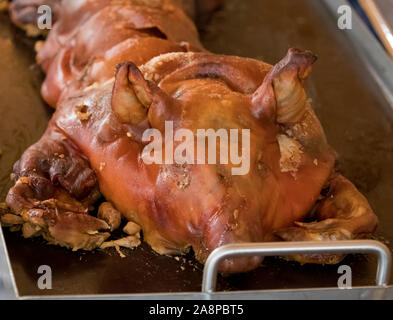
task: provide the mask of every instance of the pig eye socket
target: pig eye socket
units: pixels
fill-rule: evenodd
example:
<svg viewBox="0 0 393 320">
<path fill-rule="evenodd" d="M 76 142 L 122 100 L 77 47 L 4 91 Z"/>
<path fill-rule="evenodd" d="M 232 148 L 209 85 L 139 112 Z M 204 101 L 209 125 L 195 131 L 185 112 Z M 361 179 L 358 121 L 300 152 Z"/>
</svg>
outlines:
<svg viewBox="0 0 393 320">
<path fill-rule="evenodd" d="M 152 27 L 150 28 L 146 28 L 138 29 L 138 31 L 149 36 L 158 38 L 167 40 L 167 36 L 156 27 Z"/>
<path fill-rule="evenodd" d="M 220 76 L 218 74 L 212 73 L 200 73 L 195 75 L 195 78 L 200 79 L 220 79 Z"/>
</svg>

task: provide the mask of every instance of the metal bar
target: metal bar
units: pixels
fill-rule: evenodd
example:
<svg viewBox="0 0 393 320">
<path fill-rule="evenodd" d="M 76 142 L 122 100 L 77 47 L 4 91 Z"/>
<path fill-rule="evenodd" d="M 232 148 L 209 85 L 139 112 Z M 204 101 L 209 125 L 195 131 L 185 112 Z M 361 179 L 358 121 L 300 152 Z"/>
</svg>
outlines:
<svg viewBox="0 0 393 320">
<path fill-rule="evenodd" d="M 373 0 L 359 0 L 359 3 L 370 20 L 371 23 L 384 44 L 391 58 L 393 58 L 393 32 L 390 26 L 385 19 L 377 6 Z"/>
<path fill-rule="evenodd" d="M 209 256 L 205 264 L 203 276 L 202 288 L 202 292 L 207 293 L 213 293 L 216 288 L 217 274 L 220 261 L 224 259 L 243 256 L 282 256 L 302 254 L 342 254 L 357 253 L 374 254 L 378 256 L 378 266 L 376 278 L 376 282 L 378 286 L 387 286 L 389 281 L 391 269 L 391 254 L 389 249 L 383 244 L 377 241 L 371 240 L 354 240 L 352 241 L 337 241 L 285 242 L 255 243 L 232 244 L 220 247 L 213 251 Z"/>
<path fill-rule="evenodd" d="M 151 294 L 147 293 L 143 294 L 108 294 L 90 295 L 36 296 L 23 296 L 19 299 L 26 300 L 76 300 L 80 299 L 89 300 L 177 300 L 300 300 L 298 299 L 307 300 L 370 300 L 393 299 L 393 287 L 357 287 L 350 290 L 342 290 L 335 288 L 294 289 L 265 290 L 261 291 L 241 291 L 217 292 L 210 294 L 199 292 L 195 292 L 173 293 L 169 294 L 165 293 L 159 294 L 160 293 Z"/>
<path fill-rule="evenodd" d="M 4 238 L 1 225 L 0 226 L 0 300 L 9 299 L 16 299 L 18 294 L 16 285 L 14 277 L 8 256 Z"/>
</svg>

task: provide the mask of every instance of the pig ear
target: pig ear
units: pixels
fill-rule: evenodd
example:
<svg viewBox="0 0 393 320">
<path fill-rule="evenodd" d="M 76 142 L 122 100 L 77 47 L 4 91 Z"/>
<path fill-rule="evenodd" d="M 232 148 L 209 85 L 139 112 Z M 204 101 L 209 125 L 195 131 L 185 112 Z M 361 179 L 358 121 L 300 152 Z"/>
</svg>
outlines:
<svg viewBox="0 0 393 320">
<path fill-rule="evenodd" d="M 165 120 L 175 120 L 179 119 L 181 112 L 181 107 L 174 99 L 169 96 L 155 84 L 145 79 L 141 71 L 131 62 L 127 62 L 119 65 L 117 69 L 111 102 L 113 110 L 121 122 L 133 125 L 137 125 L 147 120 L 153 128 L 163 129 Z"/>
<path fill-rule="evenodd" d="M 114 112 L 123 123 L 136 124 L 140 123 L 146 119 L 148 109 L 153 101 L 153 97 L 154 85 L 145 80 L 141 72 L 133 62 L 127 62 L 118 65 L 115 78 L 115 83 L 113 88 L 111 105 Z"/>
<path fill-rule="evenodd" d="M 287 123 L 292 123 L 300 121 L 307 109 L 307 96 L 304 87 L 304 83 L 310 72 L 312 64 L 316 61 L 316 57 L 310 51 L 303 51 L 296 49 L 290 49 L 285 58 L 275 65 L 266 77 L 261 85 L 253 95 L 253 112 L 256 117 L 260 118 L 267 115 L 274 116 L 277 122 L 282 124 Z"/>
</svg>

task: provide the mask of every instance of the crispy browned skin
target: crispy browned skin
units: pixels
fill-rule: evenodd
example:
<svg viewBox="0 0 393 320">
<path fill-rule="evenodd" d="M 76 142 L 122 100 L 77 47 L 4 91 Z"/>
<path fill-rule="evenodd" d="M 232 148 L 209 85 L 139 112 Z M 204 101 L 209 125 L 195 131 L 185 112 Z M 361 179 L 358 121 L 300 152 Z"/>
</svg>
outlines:
<svg viewBox="0 0 393 320">
<path fill-rule="evenodd" d="M 56 23 L 47 40 L 37 55 L 37 60 L 48 74 L 42 86 L 42 94 L 44 98 L 51 106 L 55 107 L 62 93 L 66 94 L 64 88 L 78 77 L 81 81 L 76 84 L 78 87 L 104 81 L 114 76 L 115 67 L 117 63 L 128 60 L 133 61 L 137 64 L 142 64 L 154 57 L 166 52 L 186 51 L 192 46 L 196 50 L 201 49 L 196 28 L 184 12 L 168 0 L 157 1 L 125 0 L 112 1 L 108 0 L 81 1 L 64 4 L 60 21 Z"/>
<path fill-rule="evenodd" d="M 327 143 L 323 130 L 310 105 L 304 89 L 304 83 L 316 58 L 312 53 L 293 49 L 274 67 L 256 60 L 206 53 L 201 46 L 194 25 L 179 7 L 168 1 L 95 1 L 93 5 L 88 0 L 79 2 L 78 8 L 68 4 L 37 58 L 48 73 L 43 89 L 44 98 L 57 108 L 46 132 L 39 142 L 27 150 L 15 167 L 16 185 L 9 191 L 7 204 L 28 222 L 39 226 L 47 239 L 74 249 L 99 247 L 109 234 L 109 225 L 102 220 L 89 216 L 87 208 L 94 200 L 98 189 L 127 219 L 141 225 L 145 239 L 160 254 L 185 253 L 192 247 L 199 261 L 204 262 L 211 251 L 224 244 L 240 242 L 259 242 L 277 240 L 333 240 L 358 238 L 374 231 L 377 219 L 367 201 L 351 183 L 334 171 L 335 153 Z M 147 165 L 140 159 L 144 145 L 140 137 L 146 128 L 155 128 L 164 133 L 165 120 L 173 120 L 175 128 L 200 129 L 250 129 L 250 171 L 246 176 L 231 175 L 232 165 Z M 263 258 L 237 258 L 224 261 L 219 270 L 228 273 L 248 271 L 257 267 Z M 299 262 L 336 263 L 343 257 L 302 257 L 295 257 Z M 314 223 L 301 223 L 310 212 L 317 212 Z M 70 21 L 67 11 L 75 17 Z"/>
</svg>

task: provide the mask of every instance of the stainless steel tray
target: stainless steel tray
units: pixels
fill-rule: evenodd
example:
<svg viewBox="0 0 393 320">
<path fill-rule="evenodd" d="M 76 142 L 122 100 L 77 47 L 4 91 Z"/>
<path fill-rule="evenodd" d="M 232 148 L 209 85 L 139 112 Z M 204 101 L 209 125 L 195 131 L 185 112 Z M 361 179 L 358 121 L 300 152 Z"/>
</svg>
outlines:
<svg viewBox="0 0 393 320">
<path fill-rule="evenodd" d="M 353 16 L 353 30 L 340 31 L 337 26 L 337 7 L 347 3 L 342 0 L 317 1 L 313 0 L 278 0 L 274 1 L 254 0 L 227 0 L 225 7 L 215 15 L 202 31 L 202 40 L 206 47 L 214 52 L 258 58 L 273 63 L 279 60 L 291 45 L 315 51 L 319 57 L 308 85 L 308 91 L 313 100 L 313 105 L 324 127 L 330 142 L 340 155 L 339 161 L 342 172 L 357 185 L 369 200 L 381 220 L 376 238 L 393 248 L 393 221 L 390 211 L 393 191 L 393 67 L 385 52 L 358 18 Z M 122 259 L 115 253 L 96 252 L 90 253 L 73 253 L 57 247 L 43 246 L 41 240 L 23 240 L 20 235 L 4 231 L 9 256 L 4 255 L 0 236 L 0 275 L 9 275 L 7 280 L 8 294 L 24 298 L 57 297 L 66 295 L 99 298 L 173 299 L 178 298 L 222 299 L 325 298 L 393 298 L 392 282 L 387 286 L 374 286 L 378 260 L 374 256 L 351 255 L 342 262 L 352 267 L 353 285 L 361 288 L 337 290 L 337 266 L 302 266 L 275 258 L 267 258 L 262 266 L 256 271 L 227 278 L 218 277 L 217 290 L 226 290 L 218 293 L 201 292 L 203 268 L 189 256 L 184 262 L 156 255 L 145 244 Z M 0 51 L 6 52 L 0 61 L 0 144 L 4 153 L 0 161 L 1 191 L 3 197 L 8 187 L 8 177 L 12 163 L 19 158 L 24 149 L 38 139 L 45 127 L 50 111 L 39 98 L 39 73 L 28 69 L 33 60 L 32 44 L 19 32 L 12 27 L 5 16 L 0 16 Z M 51 265 L 53 272 L 53 290 L 42 290 L 37 289 L 37 267 L 44 264 Z M 14 276 L 2 270 L 8 270 L 6 257 L 10 258 Z"/>
</svg>

